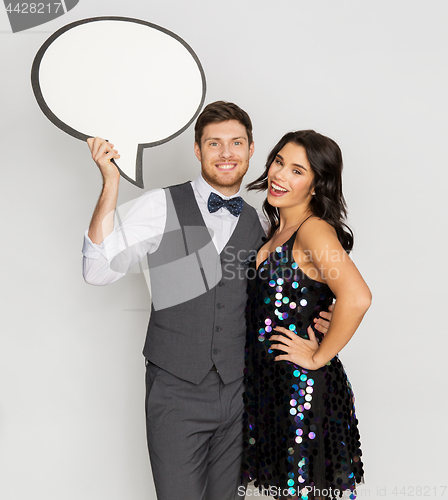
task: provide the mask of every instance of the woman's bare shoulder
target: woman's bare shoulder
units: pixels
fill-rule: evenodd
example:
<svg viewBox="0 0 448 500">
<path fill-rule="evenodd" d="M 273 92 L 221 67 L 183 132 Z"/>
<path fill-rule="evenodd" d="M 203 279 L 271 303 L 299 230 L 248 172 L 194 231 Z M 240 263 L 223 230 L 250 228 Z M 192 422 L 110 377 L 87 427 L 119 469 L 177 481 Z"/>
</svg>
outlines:
<svg viewBox="0 0 448 500">
<path fill-rule="evenodd" d="M 329 239 L 337 238 L 337 234 L 335 228 L 330 224 L 324 220 L 316 216 L 312 216 L 307 220 L 306 220 L 300 228 L 298 232 L 299 240 L 309 240 L 316 241 L 322 238 L 331 238 Z"/>
</svg>

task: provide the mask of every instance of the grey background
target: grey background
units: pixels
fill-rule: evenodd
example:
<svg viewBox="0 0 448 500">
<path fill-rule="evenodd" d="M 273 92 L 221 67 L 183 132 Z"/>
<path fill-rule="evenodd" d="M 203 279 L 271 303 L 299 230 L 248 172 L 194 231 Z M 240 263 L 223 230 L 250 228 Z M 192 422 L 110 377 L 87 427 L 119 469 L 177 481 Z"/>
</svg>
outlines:
<svg viewBox="0 0 448 500">
<path fill-rule="evenodd" d="M 84 0 L 63 17 L 23 33 L 12 34 L 4 9 L 0 9 L 1 99 L 2 308 L 0 346 L 0 496 L 1 500 L 155 499 L 146 449 L 144 425 L 144 363 L 141 354 L 148 317 L 149 297 L 143 276 L 137 272 L 103 289 L 86 285 L 81 276 L 81 242 L 102 184 L 85 144 L 63 133 L 44 117 L 33 98 L 29 76 L 33 57 L 46 38 L 60 26 L 84 17 L 114 15 L 142 18 L 173 31 L 190 43 L 204 66 L 208 87 L 206 102 L 221 99 L 235 101 L 248 111 L 253 119 L 256 149 L 246 181 L 260 174 L 268 152 L 282 134 L 292 129 L 313 128 L 335 139 L 343 150 L 345 162 L 344 187 L 357 244 L 352 256 L 372 289 L 375 300 L 358 332 L 341 355 L 354 388 L 367 476 L 360 498 L 399 498 L 392 488 L 405 488 L 403 498 L 419 492 L 412 487 L 429 487 L 427 497 L 436 498 L 447 483 L 445 450 L 448 444 L 444 413 L 446 409 L 446 263 L 447 163 L 446 158 L 448 65 L 447 5 L 445 1 L 303 1 L 229 0 L 225 2 L 165 0 L 157 2 Z M 168 144 L 144 152 L 144 180 L 146 190 L 194 178 L 200 166 L 193 154 L 192 128 Z M 112 55 L 92 53 L 85 56 L 98 58 L 98 71 L 117 72 Z M 121 183 L 120 204 L 137 197 L 141 192 L 129 183 Z M 248 200 L 259 207 L 264 196 L 249 195 Z"/>
</svg>

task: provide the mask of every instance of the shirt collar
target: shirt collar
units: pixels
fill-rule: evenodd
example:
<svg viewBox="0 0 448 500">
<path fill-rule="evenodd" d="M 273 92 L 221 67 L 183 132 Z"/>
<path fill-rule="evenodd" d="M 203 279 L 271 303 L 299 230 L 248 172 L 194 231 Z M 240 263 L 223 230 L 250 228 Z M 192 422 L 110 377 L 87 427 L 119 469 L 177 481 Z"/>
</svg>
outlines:
<svg viewBox="0 0 448 500">
<path fill-rule="evenodd" d="M 192 182 L 193 186 L 204 200 L 206 203 L 212 191 L 219 196 L 224 199 L 231 199 L 241 195 L 241 187 L 238 192 L 233 195 L 229 197 L 224 195 L 208 184 L 201 174 Z"/>
</svg>

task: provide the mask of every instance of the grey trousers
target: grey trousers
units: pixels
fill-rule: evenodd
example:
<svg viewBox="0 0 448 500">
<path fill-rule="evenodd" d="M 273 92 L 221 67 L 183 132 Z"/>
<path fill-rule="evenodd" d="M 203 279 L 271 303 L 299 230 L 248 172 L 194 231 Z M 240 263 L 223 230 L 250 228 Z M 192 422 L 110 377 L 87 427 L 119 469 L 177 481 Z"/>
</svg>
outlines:
<svg viewBox="0 0 448 500">
<path fill-rule="evenodd" d="M 203 381 L 198 385 L 180 379 L 147 361 L 146 372 L 146 420 L 148 447 L 155 486 L 158 500 L 174 500 L 178 498 L 185 500 L 241 500 L 245 497 L 241 492 L 240 483 L 242 446 L 243 378 L 226 385 L 221 380 L 218 373 L 214 371 L 209 372 Z"/>
</svg>

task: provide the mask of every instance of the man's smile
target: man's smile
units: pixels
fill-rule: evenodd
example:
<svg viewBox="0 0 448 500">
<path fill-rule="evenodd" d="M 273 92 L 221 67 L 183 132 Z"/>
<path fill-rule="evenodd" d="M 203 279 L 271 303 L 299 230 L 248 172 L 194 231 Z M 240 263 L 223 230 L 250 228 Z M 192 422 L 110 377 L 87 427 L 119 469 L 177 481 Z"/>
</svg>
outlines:
<svg viewBox="0 0 448 500">
<path fill-rule="evenodd" d="M 237 163 L 218 163 L 214 165 L 216 166 L 216 167 L 223 170 L 230 170 L 236 167 Z"/>
</svg>

